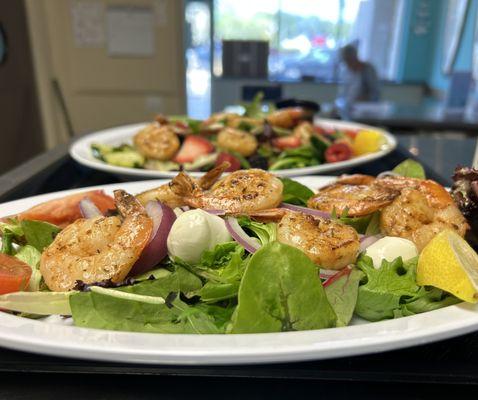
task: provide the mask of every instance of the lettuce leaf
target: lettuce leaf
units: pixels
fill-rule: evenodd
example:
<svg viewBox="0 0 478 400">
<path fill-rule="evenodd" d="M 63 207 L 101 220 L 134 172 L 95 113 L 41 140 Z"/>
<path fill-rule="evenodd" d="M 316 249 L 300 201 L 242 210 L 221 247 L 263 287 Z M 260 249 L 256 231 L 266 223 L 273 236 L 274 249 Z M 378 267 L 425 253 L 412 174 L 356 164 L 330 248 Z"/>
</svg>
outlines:
<svg viewBox="0 0 478 400">
<path fill-rule="evenodd" d="M 7 294 L 0 295 L 0 309 L 36 315 L 71 315 L 71 311 L 69 303 L 69 298 L 77 293 L 72 291 L 68 292 L 25 292 L 21 291 Z"/>
<path fill-rule="evenodd" d="M 32 274 L 30 278 L 29 287 L 28 291 L 39 291 L 42 278 L 41 273 L 39 269 L 39 265 L 41 257 L 41 252 L 34 247 L 30 245 L 25 245 L 20 248 L 14 256 L 24 262 L 30 266 L 32 270 Z"/>
<path fill-rule="evenodd" d="M 197 307 L 188 304 L 181 300 L 179 295 L 180 289 L 180 278 L 177 271 L 158 279 L 143 281 L 134 285 L 121 287 L 116 289 L 103 289 L 102 292 L 92 291 L 77 293 L 70 297 L 70 304 L 73 318 L 76 326 L 103 329 L 159 333 L 222 333 L 218 327 L 223 322 L 217 323 L 212 315 Z M 124 298 L 106 294 L 104 290 L 124 292 L 142 296 L 149 296 L 166 299 L 164 304 L 156 304 Z"/>
<path fill-rule="evenodd" d="M 175 260 L 175 262 L 203 279 L 205 283 L 201 288 L 190 294 L 200 296 L 202 301 L 212 303 L 237 297 L 239 286 L 249 259 L 246 255 L 243 247 L 235 242 L 228 242 L 216 246 L 213 250 L 204 252 L 200 261 L 197 265 L 189 265 L 179 260 Z"/>
<path fill-rule="evenodd" d="M 415 314 L 440 308 L 448 305 L 458 303 L 457 299 L 447 293 L 435 288 L 420 287 L 416 283 L 416 269 L 418 257 L 404 263 L 400 257 L 391 262 L 383 260 L 380 269 L 375 269 L 371 258 L 362 254 L 357 263 L 357 267 L 364 272 L 365 276 L 359 287 L 355 313 L 366 320 L 375 321 Z"/>
<path fill-rule="evenodd" d="M 253 221 L 248 217 L 243 216 L 238 218 L 238 222 L 240 226 L 246 230 L 246 232 L 258 238 L 262 246 L 263 246 L 277 239 L 277 224 L 273 223 L 262 223 Z"/>
</svg>

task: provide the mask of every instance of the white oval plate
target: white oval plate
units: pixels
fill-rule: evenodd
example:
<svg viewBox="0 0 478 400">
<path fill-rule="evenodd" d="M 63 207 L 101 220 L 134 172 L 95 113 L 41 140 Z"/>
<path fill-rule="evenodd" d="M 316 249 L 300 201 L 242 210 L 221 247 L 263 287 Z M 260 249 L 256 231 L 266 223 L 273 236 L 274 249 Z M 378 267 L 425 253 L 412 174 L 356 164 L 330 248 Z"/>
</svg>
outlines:
<svg viewBox="0 0 478 400">
<path fill-rule="evenodd" d="M 116 146 L 125 143 L 131 144 L 133 135 L 146 125 L 146 123 L 141 123 L 107 129 L 88 134 L 74 142 L 70 148 L 70 153 L 71 157 L 81 164 L 91 168 L 108 172 L 125 177 L 158 178 L 171 178 L 177 175 L 177 171 L 161 171 L 113 166 L 95 158 L 92 153 L 90 144 L 97 143 Z M 394 150 L 397 144 L 396 138 L 388 132 L 379 128 L 361 124 L 343 121 L 326 119 L 317 119 L 316 122 L 325 127 L 354 130 L 361 129 L 372 129 L 381 132 L 386 139 L 386 143 L 382 147 L 380 151 L 358 157 L 345 161 L 302 168 L 297 168 L 274 171 L 278 176 L 299 176 L 324 173 L 334 171 L 338 171 L 346 169 L 375 160 L 384 156 Z M 200 177 L 204 172 L 190 172 L 190 176 Z"/>
<path fill-rule="evenodd" d="M 338 328 L 308 331 L 262 334 L 217 335 L 167 334 L 134 333 L 89 329 L 70 326 L 59 318 L 50 317 L 45 320 L 31 320 L 0 312 L 0 346 L 41 354 L 95 360 L 135 363 L 188 365 L 263 363 L 315 360 L 381 352 L 431 342 L 464 334 L 478 329 L 478 306 L 464 303 L 442 309 L 404 318 L 373 323 L 357 320 L 351 326 Z M 83 188 L 37 196 L 2 204 L 0 208 L 1 216 L 17 213 L 43 201 L 92 188 Z M 145 181 L 102 186 L 109 194 L 113 189 L 122 188 L 133 194 L 156 186 L 166 181 Z M 333 177 L 303 177 L 298 180 L 314 189 L 332 181 Z"/>
</svg>

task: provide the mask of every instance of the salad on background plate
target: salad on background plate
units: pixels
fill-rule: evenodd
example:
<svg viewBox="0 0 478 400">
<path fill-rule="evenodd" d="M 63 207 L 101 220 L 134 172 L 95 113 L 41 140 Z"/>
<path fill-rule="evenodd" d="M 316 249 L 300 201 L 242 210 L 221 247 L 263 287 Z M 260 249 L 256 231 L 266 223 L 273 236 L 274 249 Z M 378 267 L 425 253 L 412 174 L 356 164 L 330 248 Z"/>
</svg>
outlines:
<svg viewBox="0 0 478 400">
<path fill-rule="evenodd" d="M 375 177 L 363 175 L 345 175 L 316 192 L 294 180 L 277 177 L 261 169 L 240 170 L 221 178 L 221 174 L 230 167 L 230 162 L 223 162 L 198 180 L 182 171 L 168 184 L 134 195 L 118 188 L 112 197 L 100 191 L 83 192 L 43 203 L 16 215 L 4 217 L 0 225 L 2 240 L 0 259 L 0 310 L 23 317 L 39 319 L 58 314 L 78 327 L 136 332 L 180 334 L 233 334 L 283 332 L 345 327 L 358 319 L 372 322 L 400 318 L 435 310 L 465 301 L 475 304 L 478 300 L 478 257 L 471 245 L 476 223 L 478 172 L 467 168 L 457 168 L 451 194 L 439 184 L 425 178 L 423 167 L 409 159 L 393 170 Z"/>
<path fill-rule="evenodd" d="M 291 107 L 263 112 L 261 106 L 261 97 L 259 94 L 252 103 L 246 106 L 244 115 L 228 112 L 216 113 L 201 121 L 182 116 L 168 116 L 160 115 L 150 124 L 133 127 L 124 135 L 119 132 L 116 137 L 99 133 L 88 135 L 89 140 L 83 143 L 86 138 L 80 139 L 79 143 L 88 147 L 88 156 L 74 146 L 71 153 L 80 163 L 90 156 L 89 166 L 108 166 L 121 169 L 117 171 L 155 172 L 173 177 L 175 172 L 185 170 L 194 173 L 204 173 L 226 161 L 230 163 L 227 172 L 251 168 L 257 168 L 275 172 L 280 175 L 291 173 L 300 174 L 315 172 L 319 166 L 326 171 L 334 168 L 333 164 L 343 168 L 386 154 L 394 148 L 395 142 L 392 136 L 378 128 L 341 121 L 313 119 L 307 109 L 299 107 Z"/>
</svg>

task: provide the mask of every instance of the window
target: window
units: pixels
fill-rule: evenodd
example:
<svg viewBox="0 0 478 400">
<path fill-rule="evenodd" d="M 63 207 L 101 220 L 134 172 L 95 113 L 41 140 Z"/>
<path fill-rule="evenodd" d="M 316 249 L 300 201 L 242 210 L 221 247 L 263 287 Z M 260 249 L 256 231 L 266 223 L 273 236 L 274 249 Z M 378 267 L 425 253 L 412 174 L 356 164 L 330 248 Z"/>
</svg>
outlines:
<svg viewBox="0 0 478 400">
<path fill-rule="evenodd" d="M 269 40 L 269 78 L 276 80 L 299 80 L 304 79 L 326 81 L 335 81 L 338 76 L 340 47 L 348 43 L 355 43 L 362 58 L 374 64 L 381 78 L 394 80 L 397 47 L 401 14 L 402 0 L 240 0 L 214 0 L 214 45 L 213 72 L 215 76 L 222 76 L 222 40 Z"/>
</svg>

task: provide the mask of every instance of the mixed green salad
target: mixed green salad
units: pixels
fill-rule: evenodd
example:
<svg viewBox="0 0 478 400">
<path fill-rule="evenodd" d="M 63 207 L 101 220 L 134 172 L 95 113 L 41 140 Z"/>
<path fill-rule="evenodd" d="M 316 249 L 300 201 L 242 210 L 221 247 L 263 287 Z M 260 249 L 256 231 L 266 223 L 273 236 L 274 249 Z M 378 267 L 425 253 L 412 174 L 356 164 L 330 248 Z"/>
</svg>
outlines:
<svg viewBox="0 0 478 400">
<path fill-rule="evenodd" d="M 130 276 L 118 284 L 108 280 L 89 284 L 79 281 L 72 291 L 53 292 L 45 285 L 39 267 L 42 254 L 60 232 L 60 228 L 47 222 L 11 219 L 0 223 L 2 238 L 0 261 L 0 309 L 29 318 L 40 318 L 50 315 L 60 315 L 72 318 L 75 325 L 80 327 L 137 332 L 166 333 L 225 334 L 277 332 L 320 329 L 348 326 L 355 315 L 368 321 L 378 321 L 408 316 L 433 310 L 460 302 L 458 298 L 435 287 L 418 285 L 416 277 L 418 256 L 403 260 L 400 256 L 391 260 L 381 259 L 378 268 L 375 261 L 365 250 L 360 253 L 356 262 L 338 271 L 325 271 L 315 264 L 300 250 L 277 241 L 277 224 L 257 222 L 245 216 L 236 219 L 238 224 L 259 246 L 253 254 L 237 241 L 231 239 L 224 227 L 216 224 L 218 216 L 201 210 L 176 210 L 179 215 L 176 221 L 196 218 L 209 227 L 187 238 L 183 228 L 172 228 L 168 238 L 168 255 L 153 270 Z M 291 179 L 283 179 L 283 201 L 303 207 L 314 193 L 310 189 Z M 334 219 L 355 228 L 362 235 L 377 234 L 377 216 L 353 217 L 333 215 Z M 30 276 L 15 283 L 6 271 L 6 258 L 19 260 L 31 268 Z M 411 161 L 399 166 L 394 172 L 410 176 L 424 175 L 421 166 Z"/>
<path fill-rule="evenodd" d="M 245 105 L 243 114 L 221 112 L 212 114 L 209 118 L 202 120 L 193 119 L 186 116 L 157 116 L 156 120 L 139 131 L 132 133 L 130 143 L 125 143 L 115 146 L 104 143 L 91 143 L 91 150 L 93 157 L 108 164 L 120 167 L 145 169 L 161 171 L 208 171 L 225 161 L 230 162 L 229 173 L 240 169 L 257 168 L 273 171 L 296 168 L 301 168 L 343 161 L 380 151 L 388 143 L 385 137 L 378 129 L 359 127 L 345 128 L 341 125 L 313 121 L 313 117 L 307 109 L 296 107 L 277 109 L 270 107 L 266 113 L 262 109 L 262 95 L 260 92 L 251 103 Z"/>
</svg>

